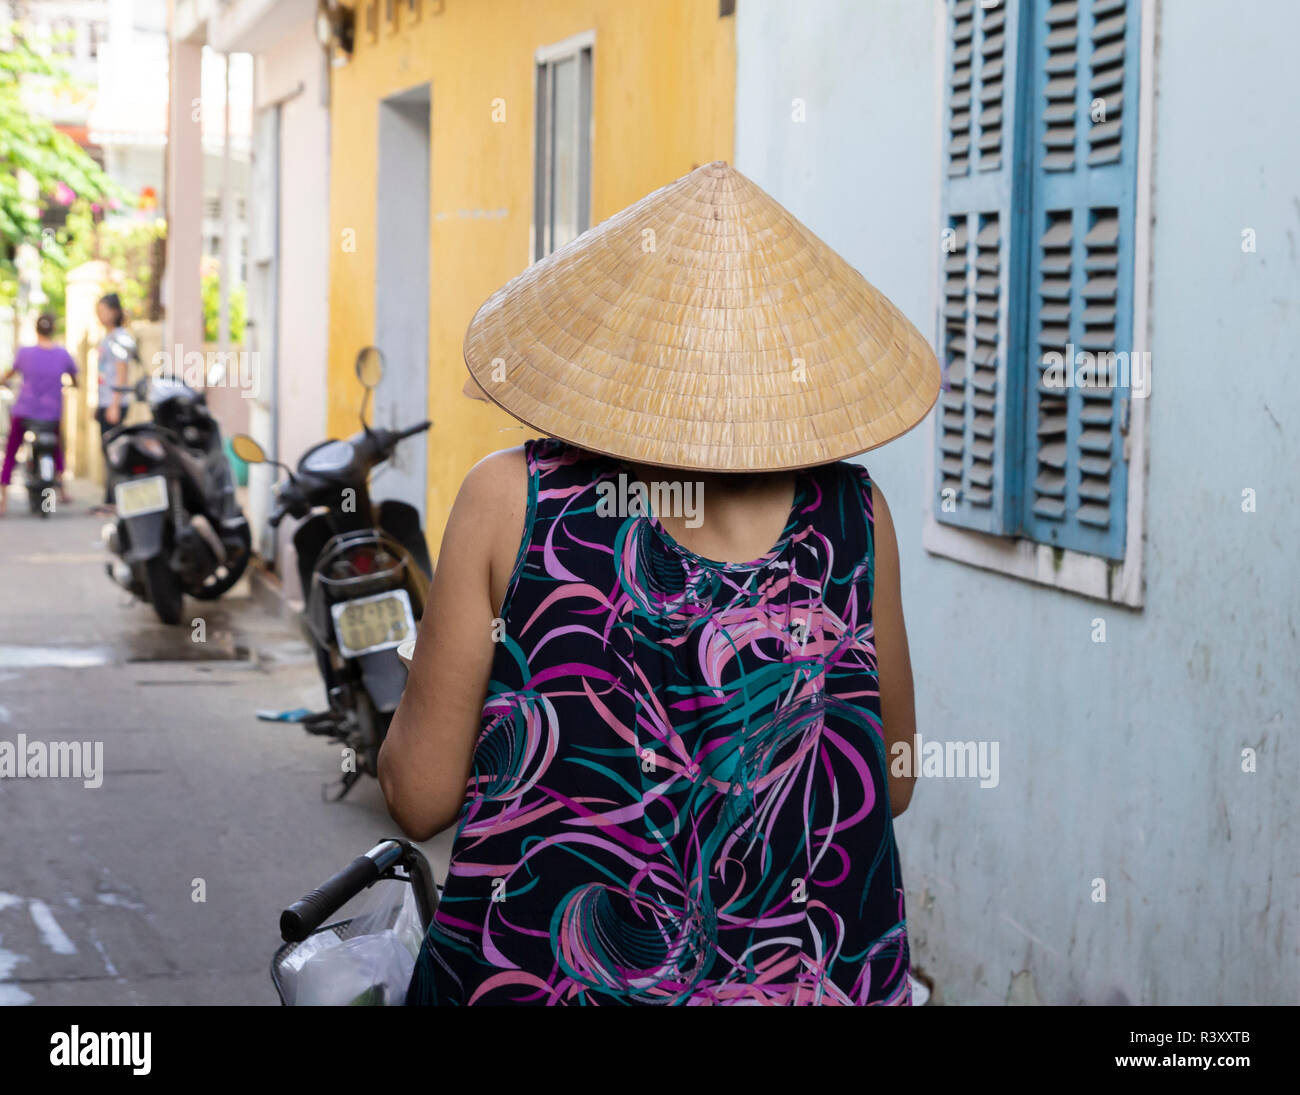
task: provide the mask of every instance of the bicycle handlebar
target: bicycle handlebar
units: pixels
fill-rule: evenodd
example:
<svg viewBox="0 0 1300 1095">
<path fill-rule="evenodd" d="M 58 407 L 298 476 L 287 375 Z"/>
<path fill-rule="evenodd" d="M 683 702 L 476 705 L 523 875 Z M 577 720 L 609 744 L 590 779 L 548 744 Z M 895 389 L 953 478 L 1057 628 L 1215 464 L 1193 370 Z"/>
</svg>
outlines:
<svg viewBox="0 0 1300 1095">
<path fill-rule="evenodd" d="M 438 893 L 431 869 L 424 855 L 406 839 L 388 838 L 354 861 L 319 887 L 283 911 L 280 919 L 281 935 L 286 943 L 301 943 L 353 897 L 379 880 L 395 878 L 409 882 L 413 889 L 417 914 L 422 928 L 428 928 L 438 904 Z M 406 876 L 396 873 L 396 868 L 403 868 Z"/>
<path fill-rule="evenodd" d="M 368 852 L 359 856 L 320 886 L 281 912 L 280 925 L 282 940 L 293 943 L 302 942 L 353 897 L 379 880 L 388 869 L 401 860 L 403 853 L 402 845 L 394 840 L 386 840 L 377 845 Z"/>
</svg>

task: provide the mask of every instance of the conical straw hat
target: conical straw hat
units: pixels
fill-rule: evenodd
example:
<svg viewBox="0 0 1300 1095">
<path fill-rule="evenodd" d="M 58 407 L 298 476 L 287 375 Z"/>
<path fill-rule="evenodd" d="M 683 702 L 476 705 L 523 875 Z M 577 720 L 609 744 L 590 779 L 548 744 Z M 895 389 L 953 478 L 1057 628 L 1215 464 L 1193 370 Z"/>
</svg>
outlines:
<svg viewBox="0 0 1300 1095">
<path fill-rule="evenodd" d="M 465 393 L 481 391 L 513 416 L 542 433 L 624 460 L 683 469 L 739 472 L 790 469 L 831 462 L 874 448 L 904 433 L 923 419 L 936 400 L 941 382 L 937 360 L 926 340 L 892 303 L 764 191 L 725 163 L 715 161 L 659 189 L 529 267 L 486 300 L 469 325 L 463 351 L 472 378 Z"/>
</svg>

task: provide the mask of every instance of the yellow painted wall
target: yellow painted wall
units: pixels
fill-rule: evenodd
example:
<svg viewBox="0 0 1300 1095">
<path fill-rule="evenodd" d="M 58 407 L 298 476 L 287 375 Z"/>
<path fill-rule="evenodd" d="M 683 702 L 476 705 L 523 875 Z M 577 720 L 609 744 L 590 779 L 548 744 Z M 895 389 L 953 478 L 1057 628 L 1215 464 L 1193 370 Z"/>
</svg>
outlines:
<svg viewBox="0 0 1300 1095">
<path fill-rule="evenodd" d="M 429 347 L 428 521 L 426 533 L 436 553 L 455 492 L 468 469 L 486 454 L 533 436 L 497 408 L 464 397 L 463 335 L 471 317 L 487 296 L 528 264 L 533 192 L 535 50 L 593 29 L 592 225 L 706 161 L 733 159 L 735 58 L 733 17 L 719 18 L 716 0 L 421 0 L 421 18 L 409 28 L 399 25 L 405 3 L 396 3 L 399 22 L 395 32 L 385 25 L 386 0 L 378 0 L 378 39 L 372 43 L 366 32 L 363 0 L 357 11 L 356 49 L 349 63 L 332 72 L 330 343 L 329 428 L 335 437 L 355 430 L 359 389 L 351 368 L 357 348 L 373 340 L 375 233 L 379 100 L 428 81 L 432 97 Z M 505 99 L 505 124 L 492 121 L 492 102 Z M 462 216 L 475 211 L 506 211 L 506 216 Z M 355 234 L 355 251 L 343 246 L 349 229 Z"/>
</svg>

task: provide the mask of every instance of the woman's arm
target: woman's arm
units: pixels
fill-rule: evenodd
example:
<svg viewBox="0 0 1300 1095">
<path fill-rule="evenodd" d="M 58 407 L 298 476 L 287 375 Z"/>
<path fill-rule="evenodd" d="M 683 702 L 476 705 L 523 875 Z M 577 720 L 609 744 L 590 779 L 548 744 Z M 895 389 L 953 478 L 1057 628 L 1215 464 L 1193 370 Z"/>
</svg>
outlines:
<svg viewBox="0 0 1300 1095">
<path fill-rule="evenodd" d="M 527 485 L 522 453 L 517 449 L 492 454 L 474 467 L 464 480 L 450 514 L 410 668 L 408 682 L 379 756 L 378 775 L 390 814 L 406 834 L 416 840 L 426 840 L 452 823 L 463 803 L 493 660 L 494 589 L 504 590 L 501 571 L 507 557 L 512 567 L 522 531 Z"/>
<path fill-rule="evenodd" d="M 115 356 L 115 389 L 112 393 L 106 417 L 111 424 L 115 424 L 120 420 L 121 414 L 122 394 L 118 389 L 126 387 L 128 376 L 128 366 L 125 358 Z"/>
<path fill-rule="evenodd" d="M 912 796 L 916 777 L 917 759 L 913 754 L 915 727 L 914 689 L 901 598 L 899 557 L 894 526 L 884 495 L 872 480 L 875 539 L 875 572 L 873 614 L 883 726 L 889 772 L 889 789 L 892 815 L 896 817 L 906 809 Z M 906 755 L 911 761 L 907 775 L 893 775 L 894 745 L 899 742 L 906 743 Z"/>
</svg>

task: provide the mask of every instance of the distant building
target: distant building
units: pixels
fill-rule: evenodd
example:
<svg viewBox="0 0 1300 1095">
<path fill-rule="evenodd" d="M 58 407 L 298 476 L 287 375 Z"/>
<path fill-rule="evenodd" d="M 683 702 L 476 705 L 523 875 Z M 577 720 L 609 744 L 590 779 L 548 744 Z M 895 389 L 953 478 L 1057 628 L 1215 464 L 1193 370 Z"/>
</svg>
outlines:
<svg viewBox="0 0 1300 1095">
<path fill-rule="evenodd" d="M 229 413 L 242 410 L 246 418 L 237 425 L 255 436 L 270 456 L 292 465 L 307 448 L 326 438 L 328 314 L 330 250 L 330 113 L 328 57 L 315 35 L 315 0 L 183 0 L 177 4 L 173 25 L 175 52 L 193 61 L 196 51 L 233 57 L 232 71 L 241 71 L 241 161 L 244 183 L 231 191 L 234 220 L 245 227 L 238 236 L 247 281 L 249 330 L 245 343 L 256 364 L 258 384 L 255 396 L 237 398 Z M 259 553 L 274 564 L 290 597 L 300 594 L 289 521 L 277 533 L 267 526 L 269 468 L 252 468 L 248 511 Z M 204 159 L 203 252 L 211 251 L 221 223 L 220 201 L 208 183 L 214 178 L 212 161 Z M 209 66 L 204 64 L 203 102 L 207 107 Z"/>
<path fill-rule="evenodd" d="M 46 44 L 66 68 L 75 86 L 71 89 L 42 88 L 36 80 L 26 92 L 33 108 L 75 139 L 127 193 L 139 201 L 139 207 L 105 212 L 110 216 L 153 218 L 163 215 L 167 207 L 165 152 L 167 141 L 168 69 L 167 0 L 7 0 L 8 19 L 20 21 L 33 42 Z M 247 271 L 247 204 L 251 73 L 246 59 L 235 58 L 231 83 L 231 243 L 225 248 L 221 198 L 224 137 L 224 67 L 220 57 L 211 54 L 205 60 L 198 120 L 202 126 L 204 162 L 202 188 L 202 255 L 218 261 L 226 249 L 236 258 L 231 274 L 235 281 L 245 281 Z"/>
</svg>

